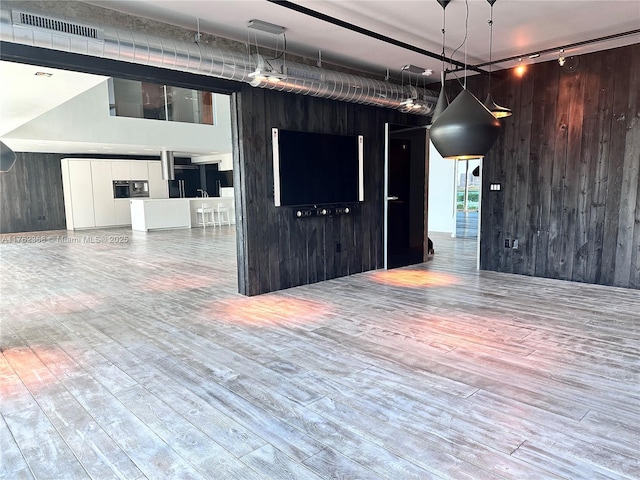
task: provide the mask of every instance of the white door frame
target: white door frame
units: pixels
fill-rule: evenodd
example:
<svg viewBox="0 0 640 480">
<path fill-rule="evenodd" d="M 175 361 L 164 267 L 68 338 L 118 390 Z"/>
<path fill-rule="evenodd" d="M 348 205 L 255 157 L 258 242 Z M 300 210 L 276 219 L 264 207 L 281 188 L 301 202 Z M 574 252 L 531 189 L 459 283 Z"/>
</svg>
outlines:
<svg viewBox="0 0 640 480">
<path fill-rule="evenodd" d="M 389 196 L 388 187 L 389 152 L 390 142 L 390 124 L 386 122 L 384 132 L 385 132 L 384 147 L 385 151 L 384 156 L 384 177 L 383 200 L 383 216 L 384 214 L 383 223 L 383 267 L 386 271 L 388 267 L 388 194 Z"/>
</svg>

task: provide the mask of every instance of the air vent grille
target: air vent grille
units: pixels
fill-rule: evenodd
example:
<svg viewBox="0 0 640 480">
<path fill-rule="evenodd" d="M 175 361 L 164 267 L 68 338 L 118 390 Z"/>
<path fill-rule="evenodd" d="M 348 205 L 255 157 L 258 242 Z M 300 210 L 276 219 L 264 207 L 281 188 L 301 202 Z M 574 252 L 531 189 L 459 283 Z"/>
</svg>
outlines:
<svg viewBox="0 0 640 480">
<path fill-rule="evenodd" d="M 87 38 L 98 39 L 102 40 L 102 30 L 97 28 L 67 21 L 35 14 L 24 12 L 13 12 L 13 20 L 15 24 L 24 25 L 65 33 L 81 36 Z"/>
<path fill-rule="evenodd" d="M 287 66 L 286 71 L 287 69 L 287 76 L 293 77 L 305 80 L 310 80 L 320 82 L 323 80 L 323 76 L 321 72 L 311 71 L 313 70 L 308 70 Z"/>
</svg>

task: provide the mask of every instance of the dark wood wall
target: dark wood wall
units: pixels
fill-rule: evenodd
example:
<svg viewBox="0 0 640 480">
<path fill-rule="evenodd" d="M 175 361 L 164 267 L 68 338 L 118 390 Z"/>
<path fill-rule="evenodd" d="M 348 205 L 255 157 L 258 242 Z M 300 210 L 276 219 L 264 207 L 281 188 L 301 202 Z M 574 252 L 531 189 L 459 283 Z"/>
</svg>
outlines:
<svg viewBox="0 0 640 480">
<path fill-rule="evenodd" d="M 0 233 L 26 232 L 65 229 L 66 225 L 60 160 L 63 156 L 56 154 L 30 153 L 22 153 L 18 152 L 16 161 L 11 170 L 0 174 Z"/>
<path fill-rule="evenodd" d="M 365 106 L 253 88 L 246 85 L 234 100 L 234 121 L 238 126 L 235 175 L 236 194 L 243 197 L 240 221 L 237 225 L 239 239 L 239 285 L 241 294 L 252 295 L 325 280 L 381 267 L 383 263 L 383 195 L 384 165 L 384 122 L 412 125 L 427 119 L 403 114 L 394 110 Z M 364 135 L 364 154 L 365 201 L 355 206 L 353 213 L 348 215 L 296 219 L 292 208 L 274 206 L 271 130 L 277 128 L 337 134 Z M 337 252 L 337 243 L 341 251 Z"/>
<path fill-rule="evenodd" d="M 497 143 L 484 159 L 483 172 L 481 251 L 481 269 L 625 287 L 640 288 L 640 44 L 581 56 L 575 69 L 561 68 L 555 60 L 530 67 L 521 80 L 512 77 L 494 82 L 493 94 L 497 102 L 513 108 L 514 116 L 503 121 L 504 129 Z M 519 249 L 505 248 L 504 239 L 519 239 Z M 502 191 L 489 191 L 489 183 L 502 183 Z"/>
</svg>

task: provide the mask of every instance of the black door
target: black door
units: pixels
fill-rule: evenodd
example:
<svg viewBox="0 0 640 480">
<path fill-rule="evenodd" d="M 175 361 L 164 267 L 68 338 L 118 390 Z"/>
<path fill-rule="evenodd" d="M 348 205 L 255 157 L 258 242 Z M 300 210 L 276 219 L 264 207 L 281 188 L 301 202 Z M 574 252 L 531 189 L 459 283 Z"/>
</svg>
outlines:
<svg viewBox="0 0 640 480">
<path fill-rule="evenodd" d="M 387 269 L 424 262 L 424 248 L 426 233 L 425 195 L 426 175 L 426 129 L 407 129 L 397 126 L 390 126 L 388 164 L 387 245 Z"/>
</svg>

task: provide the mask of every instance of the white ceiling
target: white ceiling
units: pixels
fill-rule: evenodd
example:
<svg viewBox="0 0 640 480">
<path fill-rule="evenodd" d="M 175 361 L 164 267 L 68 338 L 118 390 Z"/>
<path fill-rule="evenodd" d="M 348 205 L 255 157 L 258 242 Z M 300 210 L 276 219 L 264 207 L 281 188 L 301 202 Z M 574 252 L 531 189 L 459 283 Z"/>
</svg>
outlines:
<svg viewBox="0 0 640 480">
<path fill-rule="evenodd" d="M 287 51 L 315 59 L 321 50 L 323 61 L 384 74 L 387 69 L 397 74 L 403 65 L 410 64 L 434 70 L 438 82 L 441 61 L 362 35 L 264 0 L 88 0 L 89 3 L 177 25 L 195 30 L 198 20 L 201 31 L 245 42 L 254 42 L 255 31 L 247 28 L 248 20 L 257 19 L 286 27 Z M 511 57 L 640 28 L 640 0 L 498 0 L 494 6 L 493 60 Z M 437 0 L 298 0 L 293 3 L 440 55 L 442 49 L 442 24 L 443 10 Z M 490 6 L 487 0 L 468 0 L 468 36 L 466 44 L 468 64 L 478 64 L 489 61 L 489 28 Z M 464 40 L 466 4 L 464 0 L 452 0 L 446 9 L 446 51 L 448 56 Z M 567 50 L 567 54 L 574 55 L 640 42 L 640 34 L 621 39 Z M 260 33 L 257 40 L 274 47 L 278 36 Z M 464 63 L 464 46 L 453 57 Z M 536 61 L 544 61 L 557 56 L 557 52 L 539 57 Z M 508 68 L 516 62 L 509 62 L 497 67 Z"/>
<path fill-rule="evenodd" d="M 121 143 L 107 143 L 96 141 L 71 141 L 65 138 L 51 139 L 51 128 L 31 125 L 30 138 L 25 138 L 19 128 L 24 125 L 99 84 L 107 81 L 108 77 L 4 61 L 0 61 L 0 78 L 2 79 L 0 91 L 0 137 L 13 151 L 21 152 L 66 153 L 113 155 L 158 156 L 167 139 L 163 137 L 158 138 L 158 144 L 135 144 L 127 140 L 131 136 L 124 134 Z M 177 156 L 194 156 L 230 153 L 231 144 L 221 143 L 217 136 L 211 136 L 211 148 L 204 148 L 174 151 Z M 64 127 L 68 130 L 84 130 L 84 125 L 74 125 L 77 120 L 69 119 Z M 91 109 L 87 109 L 89 113 L 84 122 L 92 122 Z M 111 137 L 119 137 L 117 133 Z M 129 128 L 127 125 L 119 128 Z M 100 138 L 99 133 L 95 137 Z"/>
<path fill-rule="evenodd" d="M 0 136 L 4 135 L 34 118 L 62 104 L 72 98 L 106 80 L 108 77 L 80 73 L 30 65 L 1 61 L 0 66 L 0 78 L 2 78 L 2 87 L 0 91 L 0 111 L 2 118 L 0 125 Z"/>
<path fill-rule="evenodd" d="M 323 61 L 373 73 L 384 74 L 388 68 L 392 76 L 405 80 L 406 76 L 400 74 L 402 66 L 410 64 L 434 71 L 432 78 L 421 77 L 420 82 L 437 82 L 442 66 L 440 61 L 291 10 L 266 0 L 89 0 L 88 3 L 192 29 L 195 35 L 197 21 L 202 32 L 269 47 L 282 48 L 282 37 L 247 29 L 248 20 L 258 19 L 286 27 L 287 52 L 313 58 L 321 51 Z M 498 0 L 494 7 L 493 60 L 522 55 L 640 28 L 640 0 Z M 442 48 L 442 8 L 436 0 L 308 0 L 292 2 L 355 25 L 438 54 Z M 100 77 L 69 72 L 51 77 L 46 90 L 40 87 L 42 78 L 33 75 L 34 71 L 46 69 L 0 62 L 2 85 L 0 92 L 1 135 L 104 80 Z M 456 60 L 464 62 L 466 50 L 468 64 L 475 65 L 489 61 L 489 25 L 490 7 L 486 0 L 468 0 L 468 32 L 466 44 L 453 55 Z M 466 5 L 465 0 L 452 0 L 446 9 L 446 52 L 448 56 L 464 41 Z M 68 152 L 109 149 L 112 154 L 132 154 L 131 146 L 71 145 L 62 140 L 54 144 L 10 145 L 17 150 Z M 640 42 L 640 35 L 635 35 L 566 50 L 568 56 Z M 559 53 L 555 50 L 536 59 L 522 58 L 525 63 L 557 59 Z M 493 66 L 494 70 L 515 66 L 516 60 Z M 30 69 L 28 74 L 13 75 L 21 69 Z M 146 148 L 159 146 L 139 145 L 141 153 Z"/>
</svg>

